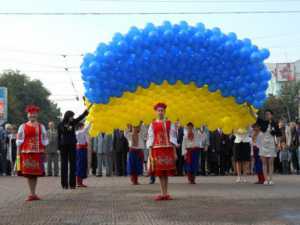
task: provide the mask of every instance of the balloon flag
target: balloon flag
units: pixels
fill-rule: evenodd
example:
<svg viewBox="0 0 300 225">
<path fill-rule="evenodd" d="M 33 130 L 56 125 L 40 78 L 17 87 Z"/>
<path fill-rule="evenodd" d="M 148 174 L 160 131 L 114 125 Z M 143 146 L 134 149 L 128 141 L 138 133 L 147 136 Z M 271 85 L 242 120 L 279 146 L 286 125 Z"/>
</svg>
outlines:
<svg viewBox="0 0 300 225">
<path fill-rule="evenodd" d="M 180 119 L 182 123 L 192 122 L 197 125 L 206 124 L 211 130 L 222 128 L 226 134 L 235 129 L 246 127 L 253 123 L 254 119 L 250 114 L 248 104 L 254 109 L 260 109 L 266 100 L 266 92 L 271 75 L 264 63 L 265 59 L 269 58 L 270 52 L 266 49 L 260 49 L 248 39 L 239 40 L 235 33 L 223 34 L 219 28 L 207 29 L 201 22 L 191 27 L 187 22 L 183 21 L 178 24 L 172 24 L 168 20 L 159 26 L 149 23 L 142 29 L 132 26 L 127 34 L 116 33 L 109 44 L 100 43 L 94 53 L 87 53 L 84 57 L 81 69 L 85 90 L 85 96 L 88 102 L 93 104 L 88 119 L 92 124 L 91 135 L 94 136 L 101 132 L 111 133 L 115 128 L 125 128 L 127 124 L 138 124 L 141 120 L 148 124 L 156 117 L 152 106 L 158 102 L 165 102 L 168 106 L 166 116 L 172 120 Z"/>
</svg>

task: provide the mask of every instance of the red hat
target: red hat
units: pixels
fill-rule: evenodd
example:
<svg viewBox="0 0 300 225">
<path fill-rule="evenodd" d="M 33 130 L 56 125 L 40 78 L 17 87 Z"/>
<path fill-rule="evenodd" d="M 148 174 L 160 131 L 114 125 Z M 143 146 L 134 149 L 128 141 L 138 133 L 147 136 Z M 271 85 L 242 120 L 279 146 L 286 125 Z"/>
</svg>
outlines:
<svg viewBox="0 0 300 225">
<path fill-rule="evenodd" d="M 162 102 L 158 103 L 154 106 L 154 110 L 158 110 L 156 109 L 161 108 L 166 109 L 167 107 L 168 106 L 164 103 L 160 103 Z"/>
<path fill-rule="evenodd" d="M 25 110 L 27 113 L 37 113 L 41 110 L 40 109 L 38 106 L 32 105 L 28 105 Z"/>
</svg>

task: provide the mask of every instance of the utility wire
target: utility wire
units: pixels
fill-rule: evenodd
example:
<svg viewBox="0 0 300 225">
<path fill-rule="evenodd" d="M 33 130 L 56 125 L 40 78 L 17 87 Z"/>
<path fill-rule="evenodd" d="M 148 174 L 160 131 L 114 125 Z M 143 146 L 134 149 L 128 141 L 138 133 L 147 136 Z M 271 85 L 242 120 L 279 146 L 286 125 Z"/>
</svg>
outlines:
<svg viewBox="0 0 300 225">
<path fill-rule="evenodd" d="M 248 0 L 238 1 L 230 0 L 226 1 L 210 0 L 211 1 L 205 0 L 184 0 L 186 1 L 180 0 L 81 0 L 81 2 L 122 2 L 129 3 L 127 2 L 144 3 L 198 3 L 196 4 L 201 3 L 199 4 L 206 3 L 273 3 L 277 2 L 278 3 L 282 3 L 282 0 L 254 0 L 250 1 Z M 297 3 L 300 2 L 299 0 L 286 0 L 283 2 L 293 2 Z"/>
<path fill-rule="evenodd" d="M 117 16 L 140 15 L 229 15 L 252 14 L 300 14 L 300 10 L 255 10 L 251 11 L 181 11 L 167 12 L 163 11 L 159 12 L 125 12 L 127 11 L 121 12 L 112 12 L 114 11 L 108 12 L 110 11 L 104 12 L 72 12 L 18 12 L 0 11 L 0 15 L 7 16 Z"/>
</svg>

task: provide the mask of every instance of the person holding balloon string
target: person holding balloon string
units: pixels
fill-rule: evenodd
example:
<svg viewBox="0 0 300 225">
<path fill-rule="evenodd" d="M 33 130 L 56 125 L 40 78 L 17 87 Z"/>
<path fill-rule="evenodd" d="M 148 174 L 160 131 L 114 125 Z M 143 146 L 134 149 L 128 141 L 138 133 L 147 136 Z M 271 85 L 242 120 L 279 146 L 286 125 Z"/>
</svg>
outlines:
<svg viewBox="0 0 300 225">
<path fill-rule="evenodd" d="M 159 177 L 161 194 L 155 198 L 156 201 L 167 200 L 172 200 L 171 196 L 168 193 L 168 176 L 175 176 L 176 166 L 176 162 L 177 156 L 175 146 L 177 143 L 176 132 L 175 127 L 170 120 L 167 120 L 165 116 L 167 105 L 163 103 L 158 103 L 153 107 L 157 114 L 157 119 L 151 123 L 148 131 L 147 146 L 150 150 L 149 154 L 150 160 L 150 168 L 152 174 Z"/>
<path fill-rule="evenodd" d="M 61 158 L 61 185 L 63 189 L 76 189 L 76 145 L 77 143 L 75 129 L 78 125 L 89 113 L 89 111 L 94 104 L 90 104 L 84 112 L 78 117 L 74 118 L 75 113 L 72 111 L 67 111 L 65 112 L 63 120 L 59 123 L 58 128 L 58 142 Z M 69 174 L 68 169 L 70 164 L 70 172 Z"/>
<path fill-rule="evenodd" d="M 193 123 L 189 122 L 187 125 L 187 131 L 183 138 L 182 147 L 182 152 L 184 156 L 185 162 L 184 167 L 190 184 L 196 184 L 195 182 L 195 178 L 198 172 L 199 166 L 199 158 L 201 147 L 201 142 L 199 133 L 194 129 L 194 127 Z"/>
<path fill-rule="evenodd" d="M 141 128 L 140 124 L 139 126 L 132 126 L 132 129 L 125 132 L 125 137 L 127 138 L 129 146 L 129 149 L 127 161 L 127 172 L 131 177 L 131 181 L 133 185 L 139 185 L 138 178 L 138 176 L 143 175 L 144 154 L 143 150 L 145 149 L 145 145 L 144 138 L 145 136 L 141 129 Z"/>
</svg>

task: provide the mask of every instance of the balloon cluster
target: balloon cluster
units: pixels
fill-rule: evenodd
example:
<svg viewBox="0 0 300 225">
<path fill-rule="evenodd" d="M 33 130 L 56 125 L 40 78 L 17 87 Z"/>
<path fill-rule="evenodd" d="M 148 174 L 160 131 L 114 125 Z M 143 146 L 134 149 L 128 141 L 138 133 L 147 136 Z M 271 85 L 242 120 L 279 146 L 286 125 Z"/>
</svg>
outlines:
<svg viewBox="0 0 300 225">
<path fill-rule="evenodd" d="M 271 75 L 263 62 L 271 54 L 265 49 L 259 49 L 248 39 L 238 40 L 235 33 L 223 34 L 219 28 L 207 29 L 201 22 L 194 26 L 190 26 L 184 21 L 173 25 L 167 21 L 160 26 L 155 26 L 150 22 L 142 30 L 133 26 L 125 36 L 117 32 L 109 44 L 100 43 L 95 52 L 86 54 L 81 69 L 82 77 L 86 91 L 86 97 L 93 103 L 107 104 L 110 97 L 121 97 L 125 91 L 134 92 L 138 86 L 148 88 L 151 83 L 160 84 L 165 80 L 172 84 L 179 80 L 186 84 L 193 82 L 200 88 L 207 84 L 211 93 L 219 89 L 224 97 L 233 96 L 238 104 L 248 102 L 258 109 L 262 106 L 266 98 L 266 91 Z"/>
<path fill-rule="evenodd" d="M 155 113 L 152 106 L 161 101 L 168 105 L 167 112 L 167 116 L 170 120 L 175 121 L 179 118 L 182 124 L 186 124 L 191 121 L 198 127 L 203 124 L 207 124 L 210 130 L 214 130 L 221 127 L 225 133 L 229 133 L 234 129 L 246 126 L 255 122 L 254 118 L 249 113 L 248 108 L 243 105 L 236 104 L 233 97 L 223 98 L 219 91 L 214 92 L 210 92 L 207 86 L 198 89 L 194 83 L 186 85 L 179 81 L 175 85 L 170 85 L 166 81 L 161 85 L 151 84 L 149 88 L 145 89 L 140 87 L 134 93 L 126 92 L 122 98 L 112 98 L 109 104 L 100 104 L 94 105 L 88 119 L 92 124 L 91 131 L 91 135 L 95 136 L 100 132 L 112 133 L 113 128 L 118 128 L 125 129 L 127 124 L 137 125 L 141 120 L 148 124 L 155 118 Z"/>
<path fill-rule="evenodd" d="M 86 54 L 81 67 L 82 77 L 88 101 L 95 104 L 88 120 L 94 122 L 92 132 L 109 131 L 113 128 L 122 128 L 128 123 L 135 123 L 140 120 L 150 121 L 153 117 L 152 106 L 157 101 L 164 101 L 169 104 L 168 116 L 173 119 L 179 118 L 185 121 L 189 120 L 195 123 L 204 122 L 212 129 L 216 127 L 216 121 L 220 123 L 218 127 L 225 127 L 227 131 L 236 127 L 250 124 L 249 112 L 244 111 L 246 102 L 258 109 L 263 105 L 266 99 L 266 91 L 271 75 L 263 62 L 271 55 L 267 49 L 260 49 L 248 39 L 239 40 L 235 33 L 223 34 L 219 28 L 207 29 L 201 22 L 191 27 L 187 22 L 183 21 L 178 24 L 172 24 L 167 21 L 158 27 L 149 22 L 142 30 L 132 26 L 127 34 L 116 33 L 109 44 L 100 43 L 95 52 Z M 227 114 L 220 115 L 215 109 L 222 111 L 221 105 L 228 108 Z M 191 106 L 195 111 L 183 107 L 185 100 L 190 100 Z M 213 110 L 214 114 L 202 114 L 201 110 Z M 169 99 L 175 99 L 182 104 L 177 104 Z M 116 113 L 122 118 L 117 121 L 115 117 Z M 199 99 L 203 100 L 207 105 L 202 104 Z M 193 95 L 187 88 L 194 90 Z M 212 101 L 206 101 L 209 95 Z M 190 116 L 197 113 L 202 116 Z M 156 93 L 150 91 L 155 87 Z M 191 95 L 186 95 L 181 92 L 187 92 Z M 149 90 L 146 94 L 142 90 Z M 197 91 L 205 95 L 200 96 Z M 238 117 L 233 119 L 233 115 Z M 236 120 L 236 124 L 231 123 Z"/>
</svg>

